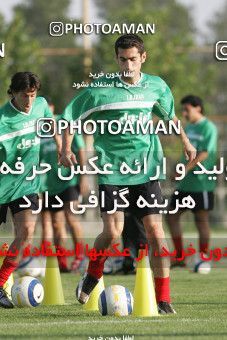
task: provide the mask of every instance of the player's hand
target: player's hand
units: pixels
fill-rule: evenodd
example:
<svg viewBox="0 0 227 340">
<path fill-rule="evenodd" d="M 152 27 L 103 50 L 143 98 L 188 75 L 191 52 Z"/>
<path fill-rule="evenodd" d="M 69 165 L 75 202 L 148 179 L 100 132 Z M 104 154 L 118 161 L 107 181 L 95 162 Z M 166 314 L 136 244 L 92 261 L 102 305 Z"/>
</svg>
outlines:
<svg viewBox="0 0 227 340">
<path fill-rule="evenodd" d="M 177 177 L 180 175 L 176 172 L 175 172 L 170 175 L 170 179 L 173 183 L 174 182 L 176 181 L 176 177 Z"/>
<path fill-rule="evenodd" d="M 86 176 L 82 175 L 81 177 L 80 175 L 80 180 L 79 184 L 80 190 L 80 194 L 83 196 L 87 196 L 87 195 L 89 191 L 88 181 Z"/>
<path fill-rule="evenodd" d="M 77 164 L 76 156 L 71 152 L 62 152 L 59 156 L 58 164 L 59 162 L 59 164 L 64 166 L 65 167 L 70 167 L 76 164 Z"/>
<path fill-rule="evenodd" d="M 196 154 L 197 152 L 194 146 L 189 142 L 185 144 L 184 147 L 184 153 L 187 161 L 188 159 L 189 163 L 193 161 L 196 157 Z"/>
</svg>

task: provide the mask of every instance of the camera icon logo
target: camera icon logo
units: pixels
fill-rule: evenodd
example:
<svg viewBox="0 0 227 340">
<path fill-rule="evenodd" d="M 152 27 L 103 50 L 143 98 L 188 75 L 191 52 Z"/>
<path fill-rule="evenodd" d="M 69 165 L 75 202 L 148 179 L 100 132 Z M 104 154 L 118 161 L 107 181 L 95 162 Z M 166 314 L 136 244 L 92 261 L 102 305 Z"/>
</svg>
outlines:
<svg viewBox="0 0 227 340">
<path fill-rule="evenodd" d="M 49 34 L 52 36 L 62 36 L 64 33 L 64 26 L 62 22 L 51 22 L 49 25 Z"/>
<path fill-rule="evenodd" d="M 218 41 L 216 44 L 215 55 L 217 60 L 223 61 L 227 61 L 227 41 Z"/>
<path fill-rule="evenodd" d="M 56 128 L 55 121 L 53 118 L 41 118 L 37 120 L 36 125 L 36 132 L 38 137 L 43 138 L 49 138 L 54 136 L 56 132 Z"/>
</svg>

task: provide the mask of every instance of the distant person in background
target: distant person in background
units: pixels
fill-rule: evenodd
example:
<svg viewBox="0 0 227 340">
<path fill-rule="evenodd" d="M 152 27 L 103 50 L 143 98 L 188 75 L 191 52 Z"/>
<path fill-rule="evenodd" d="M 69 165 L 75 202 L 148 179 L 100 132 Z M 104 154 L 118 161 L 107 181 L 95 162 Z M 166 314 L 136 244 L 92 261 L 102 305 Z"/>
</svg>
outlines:
<svg viewBox="0 0 227 340">
<path fill-rule="evenodd" d="M 50 241 L 54 238 L 54 243 L 61 251 L 66 245 L 67 234 L 66 227 L 66 223 L 69 227 L 75 248 L 77 243 L 81 243 L 81 252 L 76 255 L 71 264 L 69 269 L 66 256 L 59 256 L 58 259 L 60 271 L 63 272 L 77 271 L 83 258 L 82 235 L 83 237 L 82 229 L 77 215 L 73 214 L 70 209 L 70 202 L 74 202 L 73 205 L 76 208 L 80 194 L 84 195 L 87 191 L 87 184 L 84 176 L 75 176 L 70 180 L 62 181 L 58 176 L 58 163 L 56 145 L 54 142 L 53 138 L 42 138 L 41 145 L 41 162 L 47 163 L 51 165 L 51 170 L 42 176 L 41 192 L 48 191 L 48 207 L 45 207 L 45 196 L 43 193 L 43 203 L 42 220 L 43 232 L 42 241 Z M 85 144 L 81 135 L 76 135 L 73 141 L 73 146 L 74 152 L 78 155 L 78 159 L 81 166 L 85 164 L 85 156 L 83 151 Z M 54 196 L 57 195 L 64 203 L 63 208 L 58 208 L 52 207 L 53 204 L 57 204 L 59 203 Z M 70 169 L 61 168 L 62 173 L 65 177 L 70 174 Z M 54 104 L 48 97 L 47 99 L 49 106 L 54 114 Z M 58 115 L 56 120 L 60 119 L 61 115 Z"/>
<path fill-rule="evenodd" d="M 217 143 L 217 128 L 209 119 L 204 116 L 204 109 L 202 99 L 194 95 L 188 95 L 181 100 L 182 108 L 182 115 L 189 122 L 186 126 L 185 131 L 190 141 L 194 146 L 198 153 L 195 159 L 190 163 L 186 164 L 186 176 L 176 184 L 176 190 L 180 193 L 177 195 L 173 194 L 171 199 L 170 206 L 171 211 L 176 207 L 176 198 L 180 201 L 185 197 L 189 195 L 195 200 L 195 206 L 192 210 L 194 216 L 195 224 L 199 234 L 199 248 L 200 252 L 207 253 L 209 245 L 210 235 L 209 211 L 213 209 L 214 203 L 214 190 L 216 185 L 216 181 L 208 179 L 209 175 L 205 174 L 194 174 L 192 170 L 197 170 L 201 168 L 196 164 L 199 162 L 208 170 L 212 170 L 216 163 Z M 177 258 L 181 258 L 183 249 L 182 230 L 180 222 L 181 215 L 187 210 L 185 209 L 181 209 L 174 214 L 167 214 L 167 221 L 175 248 Z M 185 267 L 185 260 L 172 262 L 172 267 L 177 266 Z M 183 156 L 180 163 L 187 163 L 186 162 Z"/>
</svg>

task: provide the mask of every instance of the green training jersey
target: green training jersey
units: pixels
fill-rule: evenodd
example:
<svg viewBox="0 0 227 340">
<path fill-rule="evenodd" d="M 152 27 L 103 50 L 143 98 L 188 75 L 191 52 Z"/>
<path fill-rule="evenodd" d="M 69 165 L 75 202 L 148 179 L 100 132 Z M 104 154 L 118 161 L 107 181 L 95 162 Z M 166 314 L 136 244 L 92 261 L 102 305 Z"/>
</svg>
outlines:
<svg viewBox="0 0 227 340">
<path fill-rule="evenodd" d="M 70 175 L 71 171 L 70 169 L 58 165 L 57 152 L 57 147 L 54 138 L 41 138 L 40 157 L 40 162 L 47 163 L 51 165 L 51 170 L 41 176 L 41 183 L 40 192 L 48 191 L 48 195 L 56 195 L 62 192 L 70 186 L 74 186 L 74 185 L 78 184 L 79 178 L 79 174 L 78 176 L 74 175 L 74 177 L 70 180 L 65 181 L 60 179 L 58 175 L 58 168 L 61 167 L 61 174 L 65 177 Z M 75 135 L 73 140 L 72 147 L 73 152 L 77 154 L 78 150 L 85 147 L 84 141 L 82 135 Z M 56 120 L 58 120 L 62 117 L 59 115 Z"/>
<path fill-rule="evenodd" d="M 94 81 L 89 87 L 85 89 L 71 101 L 64 111 L 63 116 L 67 121 L 88 120 L 99 121 L 97 120 L 119 121 L 123 124 L 130 120 L 135 126 L 137 120 L 142 119 L 145 123 L 152 119 L 153 114 L 164 120 L 171 120 L 174 116 L 174 101 L 170 90 L 166 83 L 159 77 L 141 73 L 141 77 L 137 84 L 130 85 L 117 76 L 113 79 L 108 79 L 104 77 L 98 81 Z M 94 138 L 94 146 L 98 159 L 97 164 L 101 170 L 105 164 L 110 163 L 112 167 L 113 174 L 98 174 L 99 184 L 134 185 L 148 182 L 150 176 L 155 176 L 158 164 L 162 169 L 163 153 L 160 141 L 158 135 L 140 132 L 132 135 L 131 131 L 115 134 L 109 132 L 107 125 L 104 128 L 104 135 L 100 130 L 101 126 L 97 123 L 97 129 L 93 136 Z M 124 162 L 135 170 L 136 161 L 141 164 L 141 171 L 137 174 L 122 174 L 120 171 L 120 165 Z M 147 171 L 143 169 L 145 158 L 147 162 Z M 162 170 L 159 179 L 164 178 Z"/>
<path fill-rule="evenodd" d="M 196 149 L 198 153 L 204 151 L 208 151 L 208 156 L 202 163 L 207 170 L 212 170 L 216 163 L 217 143 L 217 129 L 215 125 L 211 121 L 204 117 L 201 120 L 194 124 L 188 124 L 185 129 L 185 131 L 191 143 Z M 192 192 L 214 191 L 216 184 L 215 180 L 210 180 L 207 178 L 211 175 L 203 174 L 194 174 L 193 171 L 201 168 L 198 166 L 193 169 L 189 171 L 185 178 L 177 184 L 177 189 L 181 191 Z M 181 162 L 185 164 L 187 162 L 183 156 L 182 157 Z"/>
<path fill-rule="evenodd" d="M 37 97 L 34 101 L 31 109 L 29 113 L 21 112 L 15 108 L 11 102 L 8 102 L 0 108 L 0 165 L 4 162 L 13 170 L 15 170 L 15 163 L 20 160 L 24 165 L 24 172 L 20 174 L 3 174 L 1 167 L 0 178 L 0 186 L 1 190 L 0 197 L 0 204 L 8 203 L 25 195 L 33 194 L 39 192 L 40 180 L 40 176 L 36 176 L 33 180 L 26 180 L 26 177 L 32 175 L 32 168 L 39 165 L 40 139 L 37 135 L 36 130 L 36 123 L 37 119 L 46 117 L 49 118 L 53 116 L 46 101 L 43 97 Z"/>
</svg>

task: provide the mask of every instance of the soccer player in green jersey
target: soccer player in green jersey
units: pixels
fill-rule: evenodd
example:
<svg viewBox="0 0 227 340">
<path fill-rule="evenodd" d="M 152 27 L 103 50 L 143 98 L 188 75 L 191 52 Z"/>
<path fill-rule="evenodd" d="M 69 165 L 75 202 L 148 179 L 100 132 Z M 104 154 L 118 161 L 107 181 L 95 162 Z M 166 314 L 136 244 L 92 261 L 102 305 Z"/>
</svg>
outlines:
<svg viewBox="0 0 227 340">
<path fill-rule="evenodd" d="M 130 132 L 118 133 L 119 128 L 119 124 L 127 124 L 130 120 L 134 125 L 138 120 L 151 121 L 153 113 L 162 119 L 178 121 L 175 115 L 173 98 L 170 90 L 166 83 L 159 77 L 142 73 L 141 68 L 146 59 L 146 53 L 142 39 L 136 35 L 127 34 L 118 38 L 115 44 L 115 51 L 120 73 L 111 78 L 107 75 L 92 84 L 78 95 L 65 109 L 63 116 L 67 121 L 90 118 L 95 121 L 101 120 L 114 121 L 117 133 L 110 133 L 107 127 L 103 135 L 100 129 L 94 134 L 94 145 L 99 161 L 98 165 L 102 169 L 105 163 L 111 163 L 113 174 L 102 174 L 98 176 L 99 183 L 100 197 L 105 196 L 105 204 L 100 200 L 100 206 L 103 223 L 103 231 L 97 238 L 94 245 L 97 251 L 109 248 L 118 239 L 122 232 L 124 223 L 124 208 L 118 206 L 116 211 L 110 214 L 107 212 L 113 209 L 116 195 L 118 204 L 123 203 L 121 197 L 122 189 L 128 190 L 128 200 L 131 211 L 142 219 L 152 251 L 152 261 L 155 283 L 156 297 L 160 314 L 175 313 L 170 303 L 169 274 L 169 262 L 158 256 L 154 256 L 154 251 L 159 251 L 166 245 L 162 222 L 162 217 L 157 207 L 150 207 L 138 208 L 137 200 L 141 194 L 151 206 L 154 202 L 153 194 L 158 203 L 163 202 L 159 180 L 150 181 L 150 177 L 156 174 L 157 165 L 161 165 L 163 157 L 161 145 L 158 136 L 154 134 L 140 132 L 136 134 Z M 77 287 L 76 292 L 79 302 L 83 304 L 87 302 L 91 292 L 97 284 L 103 273 L 104 263 L 107 257 L 99 257 L 94 261 L 90 261 L 87 272 Z M 71 150 L 71 144 L 73 136 L 68 128 L 64 134 L 62 151 L 60 157 L 60 163 L 67 167 L 71 165 L 76 160 Z M 123 161 L 132 168 L 136 161 L 142 163 L 142 171 L 134 175 L 129 173 L 123 175 L 120 170 L 120 165 Z M 194 159 L 196 152 L 195 148 L 191 145 L 182 128 L 181 136 L 185 151 L 190 161 Z M 147 171 L 143 171 L 144 158 L 147 162 Z M 159 179 L 164 178 L 161 172 Z"/>
<path fill-rule="evenodd" d="M 212 170 L 216 163 L 217 143 L 217 127 L 208 119 L 204 115 L 203 101 L 199 97 L 192 95 L 188 95 L 181 100 L 182 108 L 182 113 L 184 117 L 188 122 L 185 131 L 190 141 L 194 146 L 198 153 L 195 159 L 190 164 L 186 164 L 186 175 L 176 186 L 176 188 L 178 195 L 173 194 L 170 204 L 170 209 L 174 209 L 176 206 L 176 199 L 182 200 L 186 196 L 190 195 L 195 202 L 195 206 L 192 210 L 195 222 L 199 235 L 199 248 L 200 252 L 207 253 L 208 249 L 210 236 L 209 215 L 209 210 L 213 210 L 214 200 L 214 190 L 217 183 L 213 180 L 209 180 L 209 174 L 194 174 L 193 171 L 201 168 L 196 164 L 200 161 L 207 170 Z M 182 231 L 180 223 L 180 218 L 187 209 L 181 209 L 174 214 L 168 214 L 167 220 L 176 251 L 176 257 L 180 259 L 182 256 L 183 245 L 182 236 Z M 181 261 L 177 260 L 172 263 L 172 266 L 185 266 L 184 260 Z M 185 163 L 183 156 L 180 162 Z"/>
<path fill-rule="evenodd" d="M 47 163 L 51 165 L 51 169 L 52 170 L 41 176 L 41 185 L 40 190 L 43 194 L 42 225 L 43 229 L 42 242 L 51 241 L 53 233 L 55 247 L 58 246 L 58 249 L 62 249 L 67 235 L 65 226 L 66 221 L 72 236 L 74 247 L 77 243 L 81 244 L 80 250 L 75 256 L 71 265 L 71 270 L 77 271 L 84 257 L 83 251 L 82 238 L 83 236 L 82 227 L 77 216 L 70 211 L 70 201 L 75 208 L 78 204 L 79 194 L 83 195 L 87 193 L 87 181 L 85 176 L 76 176 L 74 175 L 72 179 L 64 181 L 59 179 L 58 172 L 58 157 L 56 144 L 54 138 L 42 138 L 41 143 L 40 156 L 41 162 Z M 73 143 L 73 152 L 78 155 L 80 166 L 85 165 L 85 157 L 84 150 L 85 144 L 82 136 L 77 134 L 74 138 Z M 58 256 L 59 268 L 61 272 L 71 272 L 67 265 L 67 260 L 66 256 Z M 65 177 L 69 176 L 71 172 L 68 168 L 61 167 L 61 174 Z M 59 203 L 55 197 L 56 194 L 63 202 L 63 206 L 58 208 L 51 206 Z M 54 106 L 48 97 L 47 100 L 50 108 L 54 115 Z M 45 201 L 46 193 L 48 196 L 48 206 L 45 206 Z M 61 117 L 60 115 L 55 115 L 57 122 Z"/>
<path fill-rule="evenodd" d="M 15 238 L 8 250 L 16 256 L 6 256 L 0 269 L 0 307 L 9 308 L 13 308 L 13 304 L 9 299 L 3 288 L 10 275 L 16 268 L 21 257 L 21 253 L 22 247 L 31 241 L 34 232 L 36 220 L 36 215 L 31 213 L 38 208 L 38 195 L 40 183 L 40 179 L 38 175 L 32 180 L 26 180 L 26 177 L 32 175 L 33 166 L 39 166 L 39 160 L 40 140 L 37 136 L 36 129 L 36 119 L 53 116 L 44 97 L 37 97 L 37 92 L 40 88 L 40 80 L 36 75 L 30 72 L 18 72 L 12 77 L 10 86 L 8 92 L 12 99 L 0 108 L 0 123 L 1 127 L 0 134 L 0 164 L 1 168 L 0 175 L 0 185 L 1 189 L 0 200 L 0 223 L 5 222 L 8 207 L 11 210 L 15 229 Z M 3 166 L 8 165 L 10 169 L 15 170 L 15 164 L 20 161 L 20 165 L 17 169 L 22 169 L 18 174 L 12 173 L 3 174 Z M 20 206 L 26 203 L 23 196 L 27 197 L 31 203 L 31 206 L 26 208 Z M 62 147 L 58 141 L 58 148 Z"/>
</svg>

